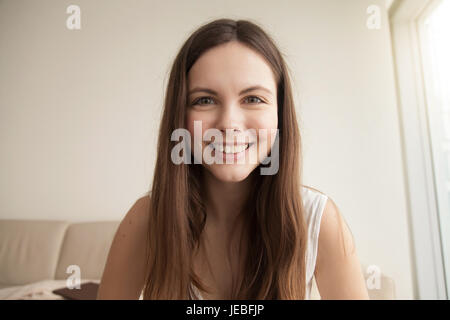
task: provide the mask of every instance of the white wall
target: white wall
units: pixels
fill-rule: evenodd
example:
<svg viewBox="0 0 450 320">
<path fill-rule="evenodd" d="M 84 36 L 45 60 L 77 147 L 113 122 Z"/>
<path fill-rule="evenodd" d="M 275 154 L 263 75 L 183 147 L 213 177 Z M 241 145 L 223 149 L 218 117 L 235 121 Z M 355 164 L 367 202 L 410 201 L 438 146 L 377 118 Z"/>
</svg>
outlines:
<svg viewBox="0 0 450 320">
<path fill-rule="evenodd" d="M 304 182 L 325 192 L 338 204 L 354 235 L 361 261 L 368 265 L 378 265 L 383 273 L 395 278 L 398 298 L 413 299 L 413 288 L 403 171 L 389 32 L 386 13 L 382 11 L 381 30 L 370 30 L 366 27 L 367 7 L 375 3 L 384 9 L 385 0 L 260 1 L 114 1 L 110 0 L 36 1 L 2 0 L 0 4 L 0 164 L 0 218 L 39 219 L 56 219 L 80 221 L 121 219 L 130 207 L 150 186 L 155 158 L 157 131 L 167 76 L 171 62 L 182 43 L 192 31 L 205 22 L 220 17 L 251 19 L 259 23 L 273 36 L 286 56 L 292 74 L 304 146 Z M 71 31 L 66 28 L 66 9 L 71 3 L 81 6 L 82 30 Z"/>
</svg>

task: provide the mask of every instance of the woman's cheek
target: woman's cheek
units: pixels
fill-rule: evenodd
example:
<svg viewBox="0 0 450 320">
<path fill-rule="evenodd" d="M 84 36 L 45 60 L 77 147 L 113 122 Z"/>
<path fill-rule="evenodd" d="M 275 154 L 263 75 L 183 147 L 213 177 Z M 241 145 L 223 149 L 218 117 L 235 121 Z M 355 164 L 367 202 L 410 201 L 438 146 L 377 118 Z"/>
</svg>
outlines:
<svg viewBox="0 0 450 320">
<path fill-rule="evenodd" d="M 258 133 L 259 141 L 259 145 L 263 152 L 262 156 L 264 157 L 268 155 L 275 141 L 277 133 L 278 127 L 278 121 L 277 114 L 269 113 L 262 116 L 257 119 L 255 119 L 254 126 Z"/>
<path fill-rule="evenodd" d="M 191 140 L 191 149 L 193 153 L 195 142 L 199 146 L 199 150 L 203 151 L 203 147 L 204 143 L 203 138 L 205 133 L 211 126 L 211 120 L 207 117 L 203 117 L 193 114 L 195 115 L 187 115 L 187 128 L 190 134 Z"/>
</svg>

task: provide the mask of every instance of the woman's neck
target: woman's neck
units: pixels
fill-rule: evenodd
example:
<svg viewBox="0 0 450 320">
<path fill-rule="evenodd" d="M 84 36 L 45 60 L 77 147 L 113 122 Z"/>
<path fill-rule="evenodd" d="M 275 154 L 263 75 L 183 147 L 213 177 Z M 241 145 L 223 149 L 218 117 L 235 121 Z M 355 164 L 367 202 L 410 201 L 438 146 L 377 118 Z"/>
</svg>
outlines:
<svg viewBox="0 0 450 320">
<path fill-rule="evenodd" d="M 204 169 L 203 180 L 203 185 L 207 214 L 207 223 L 221 229 L 231 229 L 242 210 L 249 195 L 252 185 L 253 175 L 250 174 L 245 180 L 237 182 L 224 182 L 219 180 L 211 174 L 208 170 Z"/>
</svg>

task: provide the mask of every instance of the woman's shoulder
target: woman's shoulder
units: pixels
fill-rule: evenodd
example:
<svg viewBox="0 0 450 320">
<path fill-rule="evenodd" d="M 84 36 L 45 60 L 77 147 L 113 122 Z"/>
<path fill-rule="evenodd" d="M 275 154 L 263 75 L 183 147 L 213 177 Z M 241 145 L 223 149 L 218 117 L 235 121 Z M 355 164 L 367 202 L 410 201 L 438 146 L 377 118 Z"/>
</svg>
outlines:
<svg viewBox="0 0 450 320">
<path fill-rule="evenodd" d="M 302 185 L 301 189 L 302 197 L 303 202 L 325 201 L 328 199 L 328 196 L 323 192 L 310 186 Z"/>
<path fill-rule="evenodd" d="M 302 198 L 304 209 L 305 220 L 307 224 L 308 232 L 307 261 L 307 278 L 309 282 L 314 273 L 317 254 L 320 228 L 322 217 L 328 201 L 328 196 L 323 192 L 317 189 L 307 186 L 302 186 Z"/>
<path fill-rule="evenodd" d="M 308 221 L 314 216 L 320 216 L 328 200 L 328 196 L 323 192 L 317 189 L 313 188 L 309 186 L 302 185 L 302 196 L 301 194 L 303 204 L 305 211 L 306 218 Z"/>
<path fill-rule="evenodd" d="M 151 190 L 149 190 L 140 195 L 140 197 L 138 197 L 138 200 L 140 200 L 144 199 L 148 201 L 150 199 L 151 195 Z"/>
<path fill-rule="evenodd" d="M 149 220 L 150 200 L 149 195 L 145 195 L 138 198 L 127 212 L 119 225 L 111 245 L 108 255 L 97 297 L 99 299 L 139 299 L 144 283 L 147 270 L 146 257 L 147 259 L 147 236 Z"/>
<path fill-rule="evenodd" d="M 141 223 L 148 222 L 149 214 L 151 199 L 151 193 L 152 192 L 148 191 L 141 195 L 140 195 L 131 208 L 127 213 L 123 220 L 127 220 L 136 219 Z"/>
</svg>

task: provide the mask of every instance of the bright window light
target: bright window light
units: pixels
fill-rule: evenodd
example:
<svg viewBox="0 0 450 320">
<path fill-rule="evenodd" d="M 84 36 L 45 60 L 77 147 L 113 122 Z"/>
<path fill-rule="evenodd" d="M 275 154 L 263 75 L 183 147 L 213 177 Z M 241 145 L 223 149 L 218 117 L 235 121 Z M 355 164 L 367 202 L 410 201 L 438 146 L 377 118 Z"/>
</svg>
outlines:
<svg viewBox="0 0 450 320">
<path fill-rule="evenodd" d="M 441 236 L 442 253 L 444 258 L 447 288 L 448 294 L 450 289 L 450 0 L 439 1 L 439 6 L 434 8 L 424 21 L 423 25 L 418 27 L 422 29 L 421 40 L 426 101 L 427 103 L 428 125 L 431 143 L 433 166 Z"/>
</svg>

